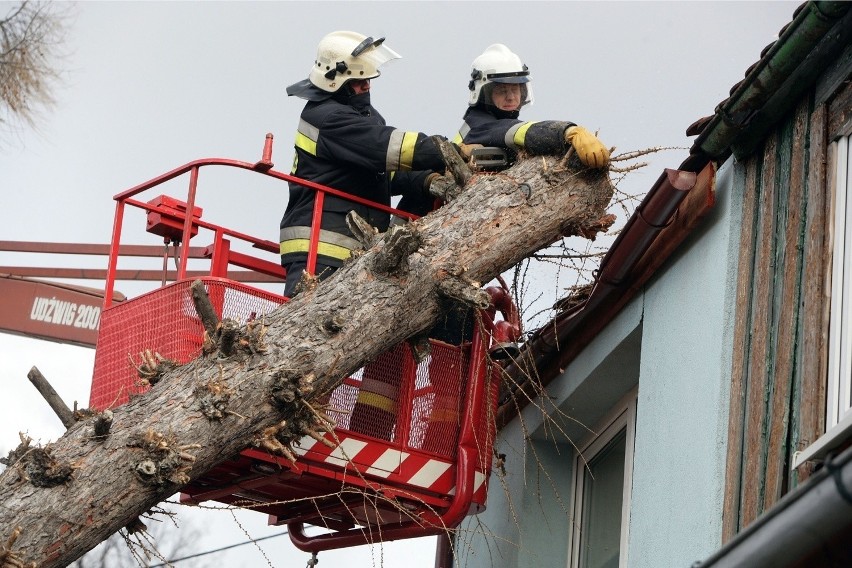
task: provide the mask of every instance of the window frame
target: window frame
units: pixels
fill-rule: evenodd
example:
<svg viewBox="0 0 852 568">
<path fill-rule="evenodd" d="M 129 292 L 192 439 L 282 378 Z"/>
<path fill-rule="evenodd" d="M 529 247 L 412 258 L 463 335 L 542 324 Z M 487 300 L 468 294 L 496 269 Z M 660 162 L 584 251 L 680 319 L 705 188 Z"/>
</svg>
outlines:
<svg viewBox="0 0 852 568">
<path fill-rule="evenodd" d="M 625 451 L 624 478 L 622 496 L 621 524 L 619 544 L 619 568 L 626 568 L 629 537 L 630 505 L 631 501 L 635 437 L 636 415 L 638 388 L 634 388 L 614 406 L 583 443 L 578 445 L 574 457 L 571 487 L 571 528 L 569 535 L 568 568 L 579 568 L 582 521 L 584 517 L 583 501 L 585 473 L 588 463 L 623 431 L 625 432 Z"/>
<path fill-rule="evenodd" d="M 832 193 L 832 204 L 831 247 L 832 253 L 830 321 L 829 326 L 827 401 L 826 408 L 826 431 L 830 430 L 847 417 L 852 409 L 850 398 L 852 391 L 852 289 L 852 198 L 849 194 L 850 179 L 849 160 L 850 136 L 845 136 L 831 143 L 830 182 Z"/>
<path fill-rule="evenodd" d="M 807 461 L 822 460 L 830 452 L 852 438 L 852 161 L 849 154 L 852 149 L 852 134 L 847 133 L 830 143 L 828 150 L 828 177 L 826 190 L 830 193 L 831 205 L 828 230 L 828 249 L 831 253 L 831 265 L 827 276 L 830 295 L 826 375 L 825 433 L 803 450 L 794 453 L 791 469 L 795 470 Z"/>
</svg>

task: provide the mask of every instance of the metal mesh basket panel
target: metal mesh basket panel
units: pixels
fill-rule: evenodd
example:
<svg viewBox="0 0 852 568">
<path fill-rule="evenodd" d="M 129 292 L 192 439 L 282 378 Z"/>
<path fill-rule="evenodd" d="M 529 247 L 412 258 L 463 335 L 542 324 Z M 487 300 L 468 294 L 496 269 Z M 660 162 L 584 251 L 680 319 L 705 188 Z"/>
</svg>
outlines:
<svg viewBox="0 0 852 568">
<path fill-rule="evenodd" d="M 90 398 L 90 406 L 98 409 L 111 408 L 127 402 L 130 395 L 143 392 L 146 387 L 140 385 L 137 371 L 134 366 L 139 364 L 140 354 L 146 350 L 158 353 L 163 357 L 182 363 L 192 360 L 199 354 L 204 330 L 191 298 L 191 281 L 187 280 L 171 284 L 103 311 L 101 319 Z M 235 282 L 211 278 L 203 280 L 212 303 L 221 319 L 230 318 L 242 324 L 272 311 L 284 301 L 282 297 Z"/>
</svg>

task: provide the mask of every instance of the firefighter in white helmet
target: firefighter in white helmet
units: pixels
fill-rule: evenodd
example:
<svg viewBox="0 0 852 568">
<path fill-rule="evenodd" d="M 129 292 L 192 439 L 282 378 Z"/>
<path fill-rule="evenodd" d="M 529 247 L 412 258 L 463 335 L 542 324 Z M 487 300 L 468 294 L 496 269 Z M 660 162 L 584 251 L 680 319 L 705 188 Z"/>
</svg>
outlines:
<svg viewBox="0 0 852 568">
<path fill-rule="evenodd" d="M 571 122 L 557 121 L 524 122 L 518 119 L 520 109 L 533 101 L 532 87 L 527 67 L 516 54 L 503 44 L 493 44 L 473 61 L 471 76 L 468 86 L 469 94 L 468 108 L 464 116 L 464 122 L 454 141 L 466 151 L 473 145 L 493 146 L 506 148 L 514 155 L 521 149 L 532 155 L 564 154 L 569 144 L 573 147 L 582 163 L 591 168 L 603 168 L 609 165 L 609 150 L 588 130 Z"/>
<path fill-rule="evenodd" d="M 384 44 L 384 38 L 375 38 L 351 31 L 335 31 L 320 40 L 308 78 L 288 87 L 286 93 L 307 100 L 300 117 L 295 143 L 295 157 L 291 172 L 294 176 L 317 183 L 387 206 L 392 195 L 428 192 L 428 184 L 447 168 L 437 144 L 423 133 L 402 130 L 389 126 L 370 102 L 370 81 L 379 76 L 382 65 L 401 56 Z M 354 211 L 379 231 L 385 231 L 389 224 L 389 214 L 327 193 L 324 197 L 315 275 L 321 280 L 335 272 L 359 245 L 344 220 L 349 211 Z M 349 428 L 375 437 L 389 439 L 395 425 L 400 369 L 381 360 L 365 368 L 357 402 L 350 418 Z M 286 274 L 285 296 L 294 296 L 306 268 L 316 192 L 291 181 L 289 200 L 280 227 L 280 254 Z"/>
<path fill-rule="evenodd" d="M 389 126 L 370 102 L 370 80 L 379 76 L 382 65 L 401 56 L 384 44 L 384 38 L 375 39 L 352 31 L 335 31 L 320 40 L 308 78 L 288 87 L 286 93 L 307 100 L 301 115 L 296 135 L 294 161 L 291 173 L 299 178 L 319 183 L 389 207 L 391 194 L 426 191 L 433 172 L 444 172 L 445 166 L 439 147 L 424 133 L 405 131 Z M 345 222 L 346 213 L 353 210 L 380 231 L 386 231 L 389 221 L 389 214 L 327 194 L 324 199 L 316 275 L 321 280 L 334 272 L 360 243 L 354 239 Z M 312 216 L 316 191 L 291 182 L 289 200 L 280 225 L 280 254 L 287 273 L 285 296 L 293 297 L 306 265 Z M 408 175 L 391 176 L 392 172 L 404 172 Z"/>
<path fill-rule="evenodd" d="M 471 77 L 468 85 L 469 101 L 463 124 L 453 142 L 460 146 L 462 155 L 466 157 L 477 146 L 499 147 L 508 151 L 512 161 L 521 149 L 532 155 L 564 154 L 572 144 L 582 164 L 592 168 L 603 168 L 609 164 L 609 151 L 591 132 L 570 122 L 556 121 L 525 122 L 518 119 L 521 108 L 533 102 L 533 93 L 528 69 L 518 56 L 503 44 L 493 44 L 473 61 Z M 461 414 L 460 400 L 456 397 L 437 389 L 423 441 L 423 448 L 430 450 L 442 447 L 442 439 Z M 475 316 L 474 311 L 458 305 L 445 310 L 444 325 L 435 327 L 438 332 L 449 337 L 469 339 Z M 509 357 L 509 346 L 503 346 L 492 354 L 493 357 Z"/>
</svg>

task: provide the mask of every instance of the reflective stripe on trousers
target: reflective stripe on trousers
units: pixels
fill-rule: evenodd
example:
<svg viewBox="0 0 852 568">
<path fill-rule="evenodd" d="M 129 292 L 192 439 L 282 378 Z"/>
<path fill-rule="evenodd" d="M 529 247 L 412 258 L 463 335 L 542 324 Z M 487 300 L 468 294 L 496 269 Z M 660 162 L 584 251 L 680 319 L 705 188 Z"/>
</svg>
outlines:
<svg viewBox="0 0 852 568">
<path fill-rule="evenodd" d="M 356 239 L 331 231 L 320 229 L 317 254 L 340 260 L 345 260 L 350 257 L 353 249 L 360 248 L 361 244 Z M 293 227 L 285 227 L 280 230 L 280 255 L 295 253 L 308 253 L 310 246 L 311 227 L 295 226 Z"/>
</svg>

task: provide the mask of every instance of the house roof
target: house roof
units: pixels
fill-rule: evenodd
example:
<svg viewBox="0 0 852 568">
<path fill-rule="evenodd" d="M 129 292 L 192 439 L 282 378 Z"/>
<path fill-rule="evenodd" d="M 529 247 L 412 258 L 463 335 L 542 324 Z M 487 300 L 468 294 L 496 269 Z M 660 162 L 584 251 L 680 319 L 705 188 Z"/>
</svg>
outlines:
<svg viewBox="0 0 852 568">
<path fill-rule="evenodd" d="M 849 24 L 849 2 L 810 1 L 801 5 L 795 10 L 792 21 L 781 29 L 778 39 L 765 47 L 761 54 L 761 59 L 748 68 L 743 79 L 732 87 L 728 98 L 719 103 L 713 115 L 695 122 L 687 130 L 687 135 L 698 135 L 690 151 L 691 157 L 704 155 L 717 160 L 724 160 L 732 153 L 738 158 L 746 156 L 756 149 L 779 118 L 787 114 L 803 93 L 810 88 L 844 46 L 848 46 L 852 37 L 852 28 Z"/>
<path fill-rule="evenodd" d="M 698 120 L 687 128 L 687 136 L 697 136 L 688 156 L 677 170 L 665 170 L 633 214 L 603 260 L 589 296 L 535 331 L 522 348 L 520 356 L 505 368 L 515 388 L 502 399 L 498 413 L 498 427 L 502 427 L 548 384 L 562 373 L 567 366 L 618 313 L 665 262 L 713 206 L 715 201 L 715 167 L 733 155 L 740 159 L 755 150 L 773 125 L 786 114 L 804 91 L 810 88 L 829 62 L 844 48 L 848 54 L 852 30 L 852 2 L 811 2 L 800 5 L 794 13 L 793 20 L 779 32 L 779 38 L 761 51 L 761 58 L 747 70 L 743 79 L 731 88 L 729 97 L 718 104 L 713 115 Z"/>
</svg>

